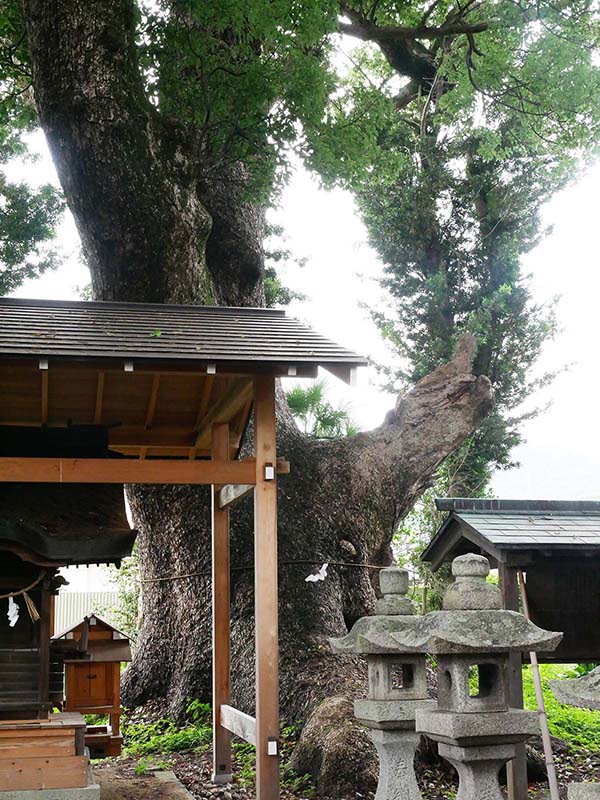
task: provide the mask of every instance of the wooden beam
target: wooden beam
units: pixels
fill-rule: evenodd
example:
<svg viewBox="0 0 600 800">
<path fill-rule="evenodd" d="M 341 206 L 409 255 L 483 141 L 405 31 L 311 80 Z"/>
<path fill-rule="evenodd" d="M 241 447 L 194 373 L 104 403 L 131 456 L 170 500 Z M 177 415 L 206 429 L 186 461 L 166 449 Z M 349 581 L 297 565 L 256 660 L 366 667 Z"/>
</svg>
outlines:
<svg viewBox="0 0 600 800">
<path fill-rule="evenodd" d="M 214 405 L 208 409 L 197 431 L 195 447 L 200 448 L 204 445 L 208 444 L 208 440 L 214 423 L 228 421 L 246 402 L 252 394 L 253 385 L 251 380 L 236 381 L 219 397 Z"/>
<path fill-rule="evenodd" d="M 163 375 L 198 376 L 206 375 L 206 365 L 199 361 L 183 359 L 169 360 L 135 358 L 134 362 L 135 376 L 159 374 Z M 276 363 L 246 362 L 225 362 L 217 363 L 217 377 L 247 377 L 251 379 L 259 375 L 279 377 L 287 377 L 289 366 Z M 65 356 L 51 356 L 51 368 L 67 369 L 79 372 L 91 371 L 96 373 L 100 370 L 108 373 L 112 372 L 123 373 L 123 358 L 91 357 L 83 363 L 78 359 L 70 359 Z M 6 357 L 0 354 L 0 370 L 5 366 L 38 369 L 39 355 L 30 358 Z M 318 366 L 310 364 L 297 364 L 297 377 L 314 378 L 318 376 Z"/>
<path fill-rule="evenodd" d="M 347 366 L 342 364 L 338 364 L 334 365 L 330 364 L 323 364 L 322 367 L 344 382 L 351 386 L 356 386 L 356 379 L 357 371 L 356 367 Z"/>
<path fill-rule="evenodd" d="M 219 508 L 226 508 L 249 494 L 254 489 L 254 485 L 233 485 L 229 484 L 222 487 L 218 493 Z M 290 463 L 284 459 L 277 459 L 276 467 L 277 474 L 289 474 L 290 470 Z"/>
<path fill-rule="evenodd" d="M 271 478 L 267 478 L 267 468 L 276 464 L 275 400 L 275 381 L 272 376 L 254 378 L 254 404 L 256 471 L 255 484 L 255 623 L 256 693 L 256 800 L 278 800 L 280 794 L 279 771 L 278 620 L 278 560 L 277 537 L 277 483 L 275 469 Z"/>
<path fill-rule="evenodd" d="M 49 377 L 49 370 L 41 370 L 41 420 L 43 426 L 48 423 L 48 399 Z"/>
<path fill-rule="evenodd" d="M 145 429 L 147 430 L 151 428 L 156 410 L 157 400 L 160 382 L 160 374 L 155 374 L 153 377 L 149 400 L 148 403 L 145 421 Z"/>
<path fill-rule="evenodd" d="M 245 428 L 246 423 L 251 412 L 253 401 L 252 395 L 248 399 L 243 407 L 239 413 L 238 419 L 235 428 L 235 432 L 240 436 L 243 432 Z"/>
<path fill-rule="evenodd" d="M 94 424 L 97 425 L 101 424 L 105 379 L 105 371 L 98 371 L 96 393 L 94 416 Z"/>
<path fill-rule="evenodd" d="M 234 485 L 228 484 L 218 491 L 218 504 L 219 508 L 224 509 L 246 496 L 254 490 L 254 485 L 250 484 Z"/>
<path fill-rule="evenodd" d="M 211 374 L 207 375 L 203 383 L 194 430 L 194 432 L 197 432 L 206 414 L 215 378 L 215 375 Z M 191 459 L 195 459 L 197 455 L 197 449 L 194 445 L 189 451 L 188 456 Z"/>
<path fill-rule="evenodd" d="M 233 461 L 199 460 L 135 460 L 131 459 L 39 458 L 2 457 L 0 461 L 0 482 L 94 483 L 137 484 L 218 484 L 235 483 L 246 484 L 255 482 L 255 460 Z"/>
<path fill-rule="evenodd" d="M 225 704 L 220 706 L 220 714 L 221 726 L 238 737 L 251 744 L 256 745 L 256 722 L 255 718 L 230 706 Z"/>
<path fill-rule="evenodd" d="M 147 458 L 151 457 L 164 458 L 172 457 L 180 459 L 185 458 L 189 458 L 189 448 L 180 446 L 171 446 L 151 444 L 149 445 L 111 445 L 111 451 L 132 457 Z M 195 457 L 205 458 L 210 457 L 210 450 L 204 450 L 195 451 Z"/>
<path fill-rule="evenodd" d="M 212 780 L 216 783 L 230 783 L 232 779 L 231 729 L 223 724 L 222 709 L 228 708 L 231 700 L 230 627 L 230 564 L 229 511 L 220 507 L 217 501 L 220 485 L 213 485 L 212 490 L 212 645 L 213 659 L 212 664 L 213 690 L 212 694 L 213 710 L 213 767 Z M 213 425 L 212 438 L 212 458 L 218 461 L 225 461 L 229 459 L 229 425 L 225 423 Z"/>
<path fill-rule="evenodd" d="M 194 430 L 198 430 L 206 414 L 211 393 L 215 378 L 215 375 L 207 375 L 203 384 L 201 394 L 195 426 Z"/>
</svg>

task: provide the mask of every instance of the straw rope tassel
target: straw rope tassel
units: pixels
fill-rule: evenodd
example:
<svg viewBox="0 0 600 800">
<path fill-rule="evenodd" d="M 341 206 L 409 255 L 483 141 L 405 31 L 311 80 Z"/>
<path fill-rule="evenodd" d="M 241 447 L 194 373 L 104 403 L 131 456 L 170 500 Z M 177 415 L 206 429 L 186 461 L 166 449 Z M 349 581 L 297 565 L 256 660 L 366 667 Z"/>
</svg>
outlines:
<svg viewBox="0 0 600 800">
<path fill-rule="evenodd" d="M 32 622 L 36 622 L 40 620 L 40 615 L 34 602 L 26 591 L 22 594 L 28 611 L 31 618 Z"/>
</svg>

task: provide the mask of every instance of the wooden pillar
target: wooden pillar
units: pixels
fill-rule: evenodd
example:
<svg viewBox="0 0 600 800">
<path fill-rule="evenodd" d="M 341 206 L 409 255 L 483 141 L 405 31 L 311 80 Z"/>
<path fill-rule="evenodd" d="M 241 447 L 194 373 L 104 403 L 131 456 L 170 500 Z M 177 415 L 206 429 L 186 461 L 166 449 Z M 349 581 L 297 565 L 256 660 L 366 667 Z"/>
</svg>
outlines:
<svg viewBox="0 0 600 800">
<path fill-rule="evenodd" d="M 120 662 L 115 662 L 112 667 L 113 691 L 113 706 L 118 710 L 109 715 L 109 721 L 112 731 L 112 736 L 116 737 L 120 735 L 120 719 L 121 699 L 120 690 L 121 668 Z M 120 746 L 119 748 L 119 755 L 120 753 Z"/>
<path fill-rule="evenodd" d="M 40 617 L 38 624 L 40 669 L 39 672 L 39 702 L 45 707 L 39 711 L 39 718 L 47 718 L 49 711 L 49 686 L 50 664 L 50 627 L 51 605 L 51 579 L 55 573 L 49 573 L 41 584 L 40 606 L 38 610 Z"/>
<path fill-rule="evenodd" d="M 255 628 L 256 668 L 256 800 L 276 800 L 280 797 L 279 776 L 279 705 L 278 682 L 278 578 L 275 404 L 275 379 L 271 376 L 259 376 L 254 380 L 254 402 L 256 469 L 255 504 Z"/>
<path fill-rule="evenodd" d="M 231 748 L 231 733 L 220 725 L 220 705 L 230 705 L 230 552 L 229 529 L 229 508 L 221 509 L 218 503 L 218 492 L 221 485 L 213 485 L 211 489 L 212 493 L 212 638 L 213 660 L 213 767 L 212 780 L 216 783 L 227 783 L 232 781 Z M 229 424 L 224 423 L 212 425 L 212 459 L 225 460 L 229 458 Z"/>
<path fill-rule="evenodd" d="M 517 757 L 507 764 L 507 772 L 508 794 L 509 800 L 527 800 L 528 796 L 527 765 L 525 743 L 517 745 Z M 504 608 L 508 610 L 519 611 L 519 593 L 517 577 L 517 568 L 503 564 L 499 564 L 499 570 Z M 521 653 L 511 653 L 509 657 L 509 672 L 508 676 L 509 694 L 509 705 L 514 708 L 523 708 L 522 659 Z"/>
</svg>

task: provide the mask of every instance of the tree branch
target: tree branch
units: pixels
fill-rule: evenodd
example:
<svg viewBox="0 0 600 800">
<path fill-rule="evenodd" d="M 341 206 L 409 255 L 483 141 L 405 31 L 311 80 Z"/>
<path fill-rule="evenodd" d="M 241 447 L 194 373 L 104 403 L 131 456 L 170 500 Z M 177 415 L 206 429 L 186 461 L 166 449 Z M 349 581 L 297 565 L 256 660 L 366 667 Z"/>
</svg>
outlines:
<svg viewBox="0 0 600 800">
<path fill-rule="evenodd" d="M 402 505 L 398 511 L 400 518 L 409 509 L 418 495 L 433 482 L 435 472 L 442 461 L 464 441 L 487 415 L 493 406 L 493 390 L 488 377 L 472 375 L 471 369 L 476 347 L 476 338 L 470 334 L 463 334 L 458 342 L 452 359 L 421 380 L 408 394 L 400 398 L 377 435 L 394 436 L 390 448 L 396 482 L 396 497 L 402 498 Z"/>
<path fill-rule="evenodd" d="M 420 39 L 427 39 L 432 40 L 448 36 L 471 35 L 485 31 L 489 27 L 487 22 L 468 23 L 460 22 L 450 22 L 440 26 L 432 26 L 422 25 L 414 27 L 398 26 L 379 26 L 367 20 L 362 20 L 358 23 L 354 22 L 348 23 L 339 21 L 339 28 L 341 33 L 366 41 L 382 42 L 387 41 L 410 41 Z"/>
</svg>

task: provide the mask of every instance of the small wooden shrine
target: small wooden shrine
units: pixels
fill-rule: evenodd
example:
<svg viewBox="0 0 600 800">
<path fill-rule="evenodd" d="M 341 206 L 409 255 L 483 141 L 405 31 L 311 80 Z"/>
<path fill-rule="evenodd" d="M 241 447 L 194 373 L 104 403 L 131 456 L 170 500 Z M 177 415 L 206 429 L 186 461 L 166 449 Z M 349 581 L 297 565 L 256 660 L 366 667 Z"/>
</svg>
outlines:
<svg viewBox="0 0 600 800">
<path fill-rule="evenodd" d="M 421 556 L 435 571 L 443 564 L 467 552 L 480 553 L 488 558 L 493 568 L 498 568 L 505 608 L 518 611 L 520 605 L 518 575 L 522 574 L 525 583 L 531 620 L 543 629 L 564 632 L 563 640 L 554 652 L 538 653 L 539 662 L 596 662 L 600 660 L 600 581 L 600 502 L 584 501 L 547 501 L 448 498 L 435 500 L 437 508 L 449 514 Z M 511 790 L 513 800 L 527 800 L 527 784 L 525 760 L 523 754 L 514 768 Z M 522 707 L 523 699 L 520 659 L 513 658 L 511 673 L 511 702 L 514 707 Z"/>
<path fill-rule="evenodd" d="M 15 524 L 9 531 L 0 520 L 0 546 L 9 551 L 1 572 L 6 578 L 0 592 L 25 589 L 31 582 L 31 597 L 40 609 L 40 621 L 31 623 L 18 642 L 10 638 L 0 649 L 27 651 L 39 674 L 30 693 L 18 684 L 6 700 L 20 738 L 29 725 L 65 725 L 74 712 L 48 717 L 50 687 L 48 650 L 50 603 L 56 564 L 114 560 L 113 544 L 130 545 L 132 535 L 107 526 L 93 503 L 84 517 L 88 525 L 111 534 L 80 537 L 69 520 L 75 486 L 122 491 L 122 484 L 211 484 L 213 501 L 212 524 L 214 782 L 231 780 L 231 733 L 256 745 L 257 800 L 276 800 L 279 796 L 277 476 L 290 466 L 276 455 L 275 388 L 279 377 L 316 377 L 319 365 L 350 384 L 356 367 L 368 363 L 278 310 L 90 302 L 64 302 L 0 298 L 0 482 L 16 493 Z M 256 712 L 253 718 L 231 707 L 229 513 L 230 505 L 250 492 L 254 494 Z M 33 495 L 35 483 L 56 490 L 57 523 L 47 535 L 28 518 L 46 503 Z M 255 457 L 239 459 L 239 450 L 253 412 Z M 84 722 L 79 714 L 74 736 L 76 757 L 83 758 Z M 14 786 L 0 762 L 0 791 Z M 51 757 L 50 763 L 56 777 L 62 773 Z M 30 765 L 18 774 L 33 774 L 35 767 Z"/>
<path fill-rule="evenodd" d="M 85 744 L 90 750 L 91 757 L 116 756 L 121 755 L 122 737 L 120 730 L 120 717 L 122 712 L 120 694 L 121 665 L 131 661 L 132 656 L 129 638 L 124 634 L 95 614 L 91 614 L 69 628 L 53 636 L 51 642 L 52 659 L 63 664 L 65 673 L 63 711 L 108 716 L 108 724 L 86 726 Z"/>
</svg>

